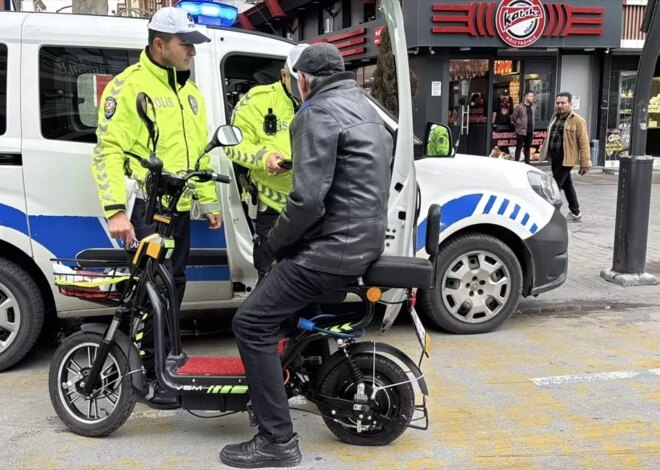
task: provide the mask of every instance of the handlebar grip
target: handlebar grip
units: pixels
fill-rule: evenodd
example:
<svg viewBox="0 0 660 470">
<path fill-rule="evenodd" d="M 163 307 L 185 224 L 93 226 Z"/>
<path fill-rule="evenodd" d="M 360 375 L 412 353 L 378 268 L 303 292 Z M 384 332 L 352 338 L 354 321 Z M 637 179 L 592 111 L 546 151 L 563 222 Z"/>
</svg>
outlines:
<svg viewBox="0 0 660 470">
<path fill-rule="evenodd" d="M 215 173 L 213 177 L 213 181 L 220 183 L 228 184 L 232 181 L 230 176 Z"/>
<path fill-rule="evenodd" d="M 141 166 L 152 171 L 161 171 L 163 168 L 163 163 L 161 159 L 152 154 L 148 159 L 141 159 Z"/>
</svg>

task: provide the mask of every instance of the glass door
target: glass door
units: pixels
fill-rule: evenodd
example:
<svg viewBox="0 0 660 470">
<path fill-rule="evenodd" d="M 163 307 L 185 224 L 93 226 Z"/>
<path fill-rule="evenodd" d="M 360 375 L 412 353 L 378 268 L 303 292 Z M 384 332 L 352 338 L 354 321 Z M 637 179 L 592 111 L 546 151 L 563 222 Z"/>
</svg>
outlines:
<svg viewBox="0 0 660 470">
<path fill-rule="evenodd" d="M 519 104 L 522 96 L 520 77 L 520 62 L 513 60 L 495 60 L 493 64 L 493 96 L 492 113 L 490 121 L 492 126 L 490 155 L 502 158 L 510 158 L 515 150 L 516 142 L 516 136 L 514 127 L 511 121 L 511 117 L 515 106 Z"/>
<path fill-rule="evenodd" d="M 488 135 L 490 128 L 490 122 L 488 116 L 489 90 L 489 59 L 484 59 L 449 60 L 450 78 L 449 123 L 453 127 L 452 131 L 459 143 L 457 152 L 485 156 L 488 155 L 487 147 Z"/>
</svg>

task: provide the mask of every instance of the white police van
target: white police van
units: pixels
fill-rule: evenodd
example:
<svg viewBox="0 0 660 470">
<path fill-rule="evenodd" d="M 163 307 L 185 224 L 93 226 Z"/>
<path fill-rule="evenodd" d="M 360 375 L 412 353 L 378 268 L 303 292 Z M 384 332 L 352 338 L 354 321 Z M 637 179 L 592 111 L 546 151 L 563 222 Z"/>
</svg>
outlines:
<svg viewBox="0 0 660 470">
<path fill-rule="evenodd" d="M 98 201 L 90 167 L 100 95 L 110 79 L 136 60 L 146 42 L 146 19 L 7 12 L 0 15 L 0 371 L 18 362 L 34 345 L 48 316 L 77 317 L 109 313 L 83 301 L 60 295 L 53 285 L 51 258 L 113 258 L 124 251 L 110 236 Z M 421 256 L 426 222 L 415 215 L 425 215 L 431 203 L 443 206 L 437 289 L 419 293 L 418 308 L 433 324 L 454 333 L 482 333 L 498 327 L 512 314 L 522 296 L 534 295 L 561 286 L 567 275 L 567 227 L 558 210 L 561 204 L 558 190 L 551 178 L 527 165 L 459 154 L 453 158 L 413 158 L 412 111 L 409 94 L 401 93 L 399 122 L 380 110 L 390 130 L 398 132 L 392 174 L 386 254 L 411 256 L 414 247 Z M 202 220 L 192 223 L 192 248 L 183 310 L 237 307 L 254 287 L 257 277 L 252 265 L 252 234 L 241 203 L 239 187 L 233 184 L 217 186 L 224 217 L 223 232 L 209 231 Z M 211 26 L 204 31 L 213 41 L 198 47 L 192 76 L 206 98 L 209 127 L 226 123 L 238 98 L 257 82 L 261 72 L 279 68 L 292 44 L 277 37 Z M 398 71 L 408 69 L 404 29 L 392 27 Z M 218 171 L 235 176 L 231 162 L 217 149 L 212 157 Z M 401 18 L 396 11 L 385 11 L 390 26 Z M 399 307 L 388 306 L 385 318 L 393 322 Z M 399 77 L 399 89 L 408 89 L 408 73 Z M 401 300 L 395 291 L 389 300 Z"/>
</svg>

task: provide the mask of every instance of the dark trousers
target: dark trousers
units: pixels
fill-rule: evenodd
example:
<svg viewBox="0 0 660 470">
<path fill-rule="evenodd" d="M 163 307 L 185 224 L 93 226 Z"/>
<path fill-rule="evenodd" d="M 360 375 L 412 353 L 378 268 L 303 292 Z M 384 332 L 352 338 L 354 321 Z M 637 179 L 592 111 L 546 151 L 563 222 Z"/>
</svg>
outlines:
<svg viewBox="0 0 660 470">
<path fill-rule="evenodd" d="M 266 273 L 270 271 L 272 265 L 275 260 L 266 249 L 266 243 L 269 231 L 273 226 L 279 215 L 274 209 L 268 208 L 262 212 L 258 212 L 255 227 L 254 245 L 253 254 L 253 263 L 258 272 L 259 281 L 264 277 Z"/>
<path fill-rule="evenodd" d="M 170 260 L 165 260 L 165 265 L 172 275 L 176 286 L 178 306 L 181 306 L 186 284 L 186 268 L 190 250 L 190 212 L 184 212 L 179 214 L 174 226 L 173 235 L 175 247 Z M 148 378 L 155 378 L 154 363 L 154 348 L 153 319 L 150 314 L 142 323 L 143 327 L 138 330 L 138 334 L 142 333 L 139 349 L 143 351 L 142 359 Z M 131 220 L 138 240 L 156 232 L 156 224 L 145 224 L 144 217 L 146 208 L 144 200 L 137 199 L 131 216 Z M 169 337 L 166 331 L 166 347 L 169 347 Z"/>
<path fill-rule="evenodd" d="M 563 157 L 557 157 L 552 156 L 551 160 L 553 177 L 560 189 L 564 191 L 569 207 L 569 209 L 572 213 L 577 215 L 580 211 L 577 195 L 572 182 L 571 173 L 572 167 L 563 166 Z"/>
<path fill-rule="evenodd" d="M 293 436 L 293 428 L 283 378 L 281 362 L 276 350 L 279 339 L 280 326 L 293 315 L 322 297 L 337 292 L 354 281 L 357 276 L 338 275 L 319 272 L 302 267 L 289 260 L 283 260 L 274 266 L 240 307 L 233 320 L 233 329 L 242 360 L 245 366 L 252 408 L 258 423 L 260 433 L 271 441 L 280 443 L 288 441 Z"/>
<path fill-rule="evenodd" d="M 524 155 L 525 163 L 528 164 L 530 163 L 530 154 L 532 139 L 532 135 L 524 135 L 516 134 L 517 142 L 516 140 L 515 160 L 520 162 L 520 157 L 521 151 L 524 146 Z"/>
</svg>

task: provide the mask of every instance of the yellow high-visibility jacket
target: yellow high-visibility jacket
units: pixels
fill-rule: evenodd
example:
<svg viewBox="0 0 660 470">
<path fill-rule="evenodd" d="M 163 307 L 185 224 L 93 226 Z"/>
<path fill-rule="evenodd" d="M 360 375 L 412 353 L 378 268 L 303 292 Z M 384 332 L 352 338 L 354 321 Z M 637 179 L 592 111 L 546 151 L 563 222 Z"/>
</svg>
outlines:
<svg viewBox="0 0 660 470">
<path fill-rule="evenodd" d="M 243 140 L 241 144 L 223 149 L 225 153 L 233 162 L 250 169 L 250 179 L 257 187 L 260 201 L 280 213 L 286 203 L 286 198 L 291 190 L 293 181 L 291 170 L 280 174 L 269 174 L 266 169 L 266 156 L 273 152 L 281 152 L 287 159 L 291 159 L 291 148 L 289 132 L 289 126 L 295 114 L 294 100 L 289 96 L 281 82 L 277 82 L 272 84 L 255 86 L 239 101 L 234 110 L 231 124 L 240 128 L 243 135 Z M 270 109 L 277 119 L 276 134 L 268 135 L 264 130 L 264 120 Z"/>
<path fill-rule="evenodd" d="M 197 86 L 188 79 L 190 72 L 177 72 L 172 68 L 162 66 L 152 61 L 146 49 L 141 54 L 139 62 L 130 66 L 112 80 L 105 88 L 100 104 L 97 133 L 98 143 L 94 149 L 92 168 L 105 217 L 110 217 L 118 212 L 126 210 L 125 174 L 129 172 L 131 177 L 143 183 L 147 172 L 137 160 L 124 153 L 129 152 L 145 158 L 149 157 L 149 133 L 136 112 L 136 101 L 138 93 L 143 92 L 150 96 L 155 106 L 159 138 L 155 154 L 163 161 L 165 171 L 173 173 L 194 168 L 208 141 L 208 134 L 204 100 Z M 219 213 L 220 209 L 214 182 L 195 183 L 202 214 Z M 181 198 L 177 207 L 178 211 L 189 211 L 192 205 L 190 196 Z M 210 158 L 208 153 L 201 158 L 200 169 L 211 170 Z M 125 161 L 128 165 L 125 173 Z"/>
</svg>

